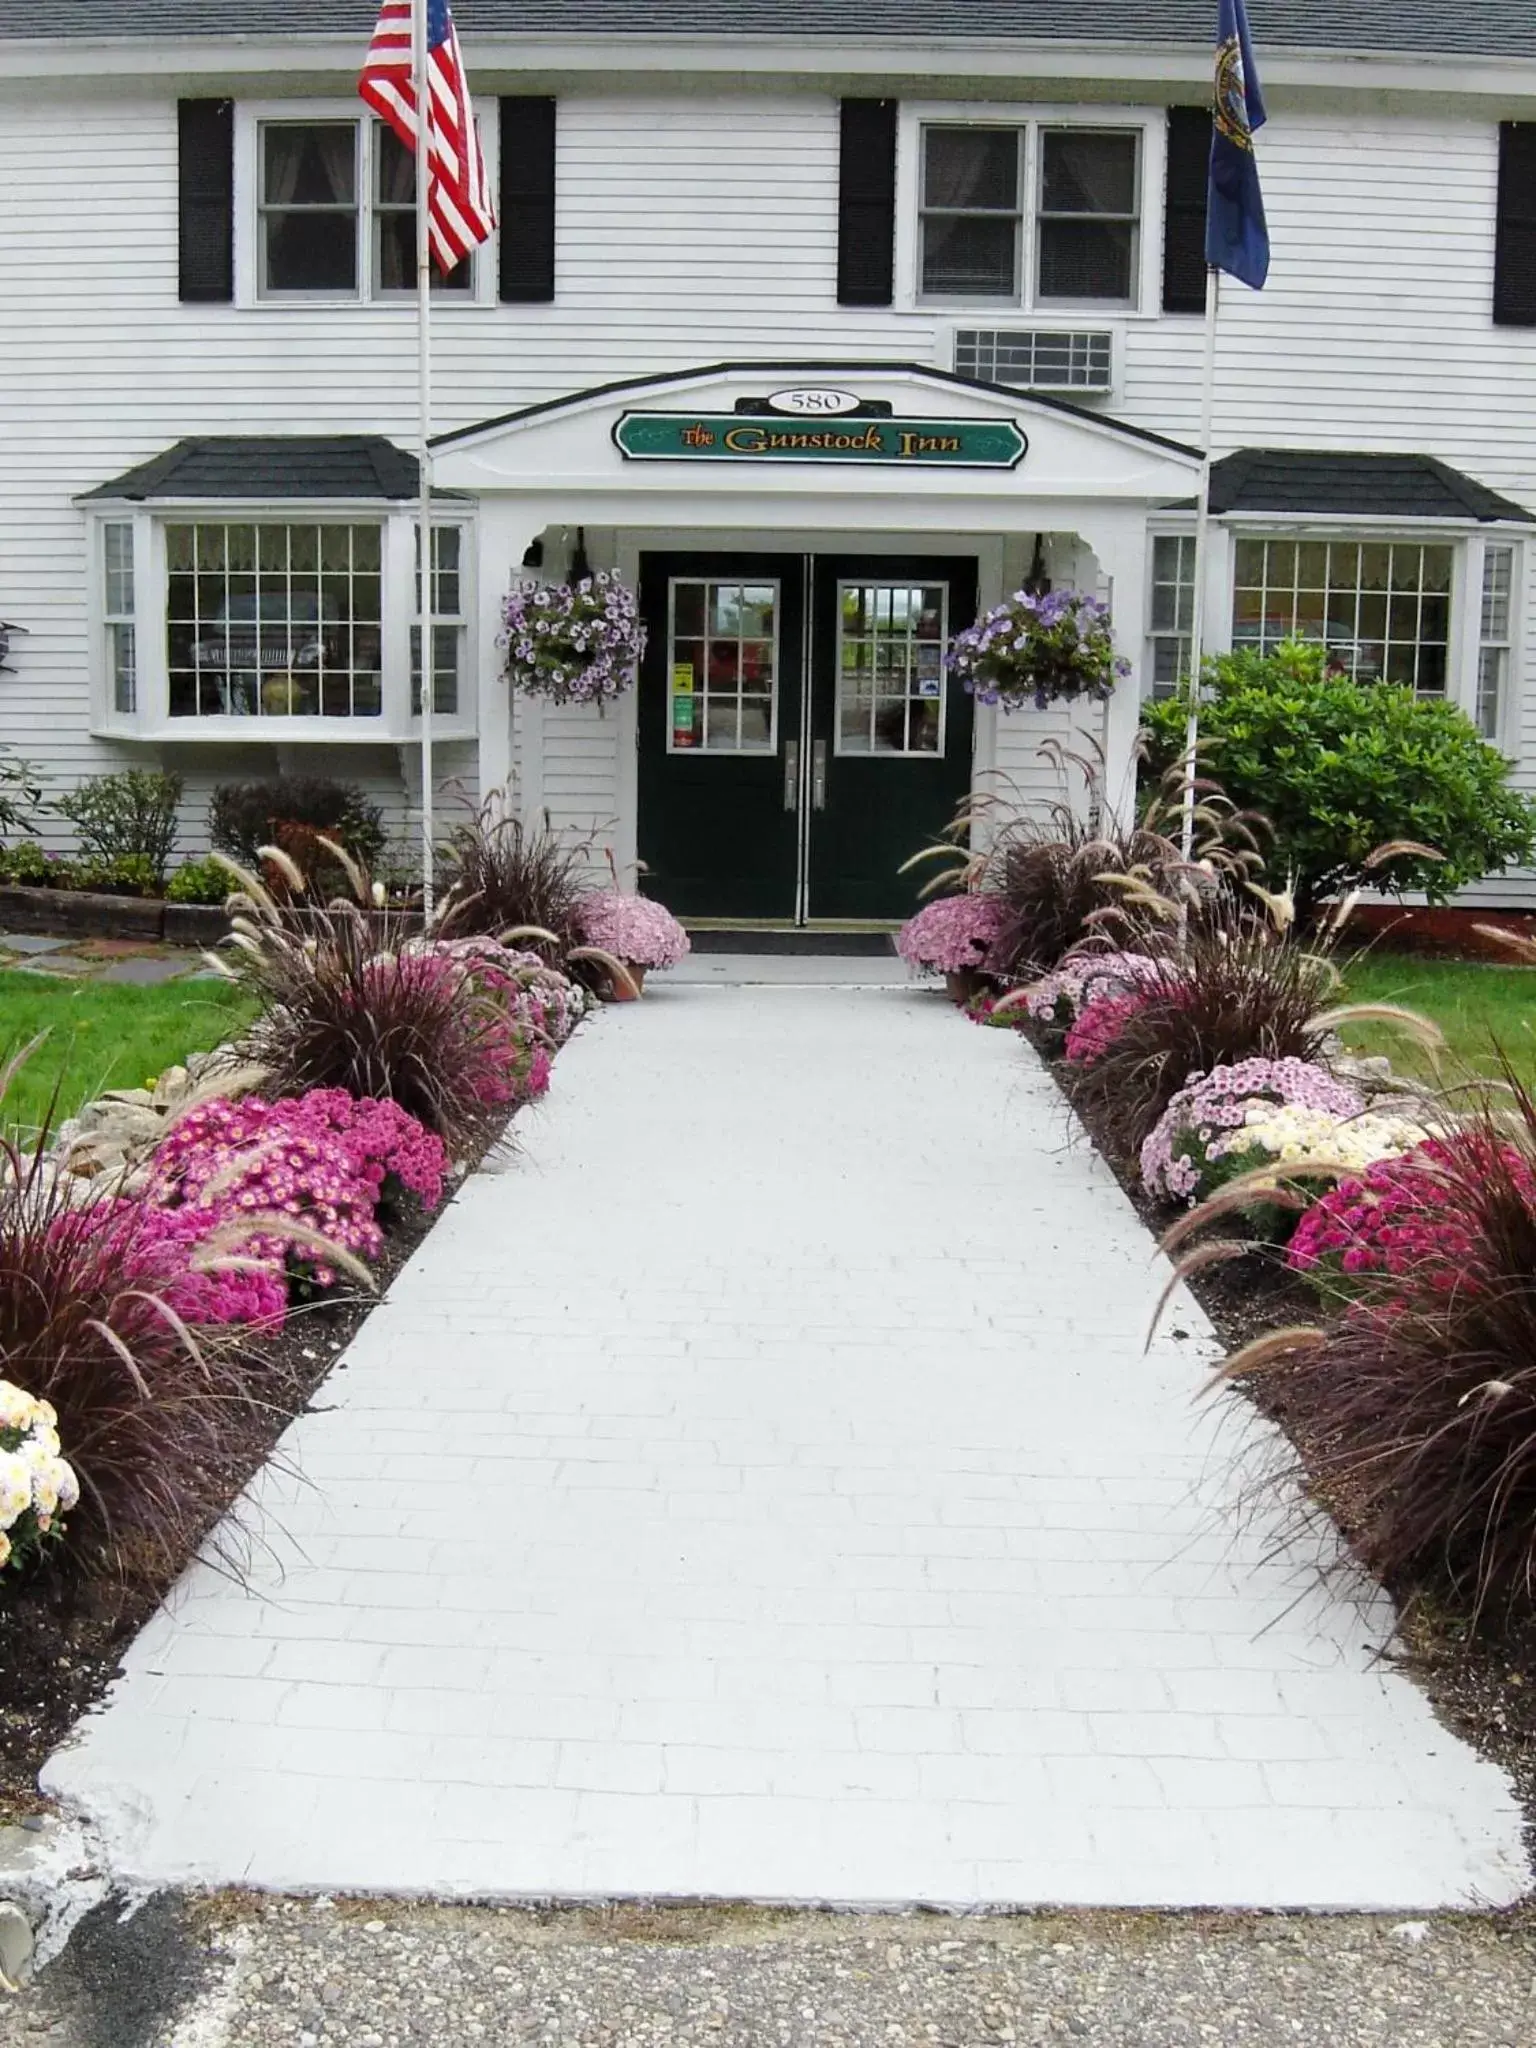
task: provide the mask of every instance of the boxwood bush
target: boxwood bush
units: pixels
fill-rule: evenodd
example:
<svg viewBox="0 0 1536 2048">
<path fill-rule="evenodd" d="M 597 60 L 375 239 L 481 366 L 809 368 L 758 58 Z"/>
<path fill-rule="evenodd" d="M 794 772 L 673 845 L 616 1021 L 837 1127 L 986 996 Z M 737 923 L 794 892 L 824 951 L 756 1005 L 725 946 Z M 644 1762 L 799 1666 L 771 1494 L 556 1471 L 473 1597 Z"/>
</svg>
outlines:
<svg viewBox="0 0 1536 2048">
<path fill-rule="evenodd" d="M 1364 885 L 1394 893 L 1421 891 L 1435 904 L 1494 870 L 1530 862 L 1536 849 L 1536 814 L 1530 800 L 1509 786 L 1511 764 L 1453 703 L 1386 682 L 1356 682 L 1332 669 L 1322 644 L 1295 641 L 1266 656 L 1243 650 L 1215 659 L 1206 668 L 1207 699 L 1200 712 L 1201 768 L 1241 810 L 1263 813 L 1274 831 L 1267 855 L 1272 887 L 1291 883 L 1301 917 L 1327 898 Z M 1184 749 L 1188 701 L 1179 696 L 1143 708 L 1146 783 L 1153 790 Z M 1401 841 L 1439 855 L 1410 850 L 1373 865 L 1376 850 Z"/>
</svg>

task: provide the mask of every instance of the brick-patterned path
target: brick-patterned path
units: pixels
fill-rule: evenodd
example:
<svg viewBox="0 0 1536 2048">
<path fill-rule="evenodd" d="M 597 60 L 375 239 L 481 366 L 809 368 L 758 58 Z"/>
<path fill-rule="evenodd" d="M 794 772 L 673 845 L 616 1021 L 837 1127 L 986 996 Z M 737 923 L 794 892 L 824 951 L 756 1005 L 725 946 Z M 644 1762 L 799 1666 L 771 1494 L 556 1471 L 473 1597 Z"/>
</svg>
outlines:
<svg viewBox="0 0 1536 2048">
<path fill-rule="evenodd" d="M 554 1093 L 508 1171 L 476 1178 L 376 1313 L 284 1452 L 302 1479 L 267 1474 L 250 1594 L 201 1569 L 136 1644 L 113 1700 L 46 1778 L 103 1824 L 117 1866 L 137 1879 L 478 1896 L 705 1895 L 869 1903 L 1388 1906 L 1510 1900 L 1526 1883 L 1518 1813 L 1503 1775 L 1444 1732 L 1413 1685 L 1372 1659 L 1386 1610 L 1318 1590 L 1310 1556 L 1282 1549 L 1269 1511 L 1239 1512 L 1232 1451 L 1245 1410 L 1197 1402 L 1213 1346 L 1188 1304 L 1146 1356 L 1141 1341 L 1157 1281 L 1143 1228 L 1085 1144 L 1070 1145 L 1056 1090 L 1012 1036 L 967 1027 L 939 998 L 902 989 L 662 987 L 640 1005 L 606 1014 L 560 1059 Z"/>
</svg>

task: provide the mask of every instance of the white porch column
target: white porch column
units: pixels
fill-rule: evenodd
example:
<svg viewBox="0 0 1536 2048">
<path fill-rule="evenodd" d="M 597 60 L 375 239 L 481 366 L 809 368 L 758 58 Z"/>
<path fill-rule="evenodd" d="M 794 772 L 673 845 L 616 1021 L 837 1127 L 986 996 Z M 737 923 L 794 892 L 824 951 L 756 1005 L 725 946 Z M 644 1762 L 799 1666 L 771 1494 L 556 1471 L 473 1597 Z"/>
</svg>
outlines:
<svg viewBox="0 0 1536 2048">
<path fill-rule="evenodd" d="M 1094 511 L 1084 523 L 1083 536 L 1093 550 L 1107 584 L 1116 654 L 1131 664 L 1130 673 L 1119 681 L 1108 704 L 1104 728 L 1104 798 L 1106 815 L 1124 826 L 1134 819 L 1136 799 L 1136 750 L 1149 619 L 1149 542 L 1145 509 L 1126 507 Z"/>
<path fill-rule="evenodd" d="M 543 804 L 540 738 L 542 706 L 525 697 L 516 701 L 502 674 L 503 654 L 499 644 L 504 599 L 513 582 L 534 571 L 524 571 L 521 560 L 531 541 L 559 519 L 553 502 L 508 494 L 482 497 L 478 525 L 477 716 L 479 787 L 482 799 L 493 789 L 505 789 L 510 805 L 524 818 L 536 816 Z"/>
</svg>

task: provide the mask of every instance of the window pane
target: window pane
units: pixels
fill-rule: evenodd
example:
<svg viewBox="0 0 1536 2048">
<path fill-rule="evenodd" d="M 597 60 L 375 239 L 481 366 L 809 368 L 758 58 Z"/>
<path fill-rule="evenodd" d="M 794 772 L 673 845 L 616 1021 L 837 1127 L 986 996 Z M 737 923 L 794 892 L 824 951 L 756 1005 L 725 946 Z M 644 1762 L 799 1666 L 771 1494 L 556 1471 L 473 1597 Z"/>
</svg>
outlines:
<svg viewBox="0 0 1536 2048">
<path fill-rule="evenodd" d="M 357 283 L 357 225 L 355 213 L 311 212 L 268 212 L 264 218 L 265 285 L 271 291 L 355 291 Z"/>
<path fill-rule="evenodd" d="M 375 291 L 415 290 L 417 279 L 415 213 L 413 208 L 407 211 L 397 210 L 380 211 L 375 217 Z M 470 288 L 473 281 L 473 264 L 467 258 L 446 274 L 433 264 L 433 290 L 463 291 Z"/>
<path fill-rule="evenodd" d="M 324 124 L 268 123 L 263 126 L 263 200 L 264 205 L 350 207 L 355 205 L 356 125 L 349 122 Z"/>
<path fill-rule="evenodd" d="M 1449 671 L 1451 548 L 1413 543 L 1315 543 L 1276 539 L 1268 542 L 1242 541 L 1235 552 L 1234 638 L 1270 650 L 1291 633 L 1327 646 L 1334 661 L 1358 681 L 1384 678 L 1428 695 L 1446 690 Z"/>
<path fill-rule="evenodd" d="M 379 716 L 381 710 L 381 588 L 377 571 L 378 527 L 203 525 L 167 528 L 167 646 L 171 715 L 215 717 Z M 321 560 L 342 565 L 323 574 L 317 565 Z"/>
<path fill-rule="evenodd" d="M 946 633 L 947 591 L 941 586 L 898 584 L 844 585 L 839 602 L 837 745 L 838 753 L 933 754 L 942 750 L 944 705 L 942 648 Z"/>
<path fill-rule="evenodd" d="M 1042 210 L 1046 213 L 1096 213 L 1130 216 L 1136 211 L 1136 138 L 1130 135 L 1098 134 L 1085 130 L 1072 132 L 1046 131 L 1043 135 Z"/>
<path fill-rule="evenodd" d="M 923 220 L 922 290 L 929 294 L 1013 298 L 1017 296 L 1016 260 L 1018 237 L 1017 222 L 1011 217 L 937 216 Z"/>
<path fill-rule="evenodd" d="M 133 553 L 134 528 L 130 522 L 111 522 L 104 529 L 105 575 L 105 611 L 110 618 L 130 618 L 134 612 Z"/>
<path fill-rule="evenodd" d="M 1042 299 L 1095 299 L 1125 301 L 1131 298 L 1135 230 L 1131 223 L 1116 224 L 1043 219 L 1040 224 L 1039 294 Z"/>
<path fill-rule="evenodd" d="M 711 582 L 701 579 L 677 579 L 672 585 L 672 629 L 667 670 L 669 751 L 708 753 L 769 752 L 773 749 L 776 654 L 775 626 L 780 588 L 774 583 Z"/>
<path fill-rule="evenodd" d="M 1502 642 L 1508 638 L 1510 626 L 1513 550 L 1507 547 L 1490 547 L 1485 550 L 1480 636 L 1485 641 Z"/>
<path fill-rule="evenodd" d="M 416 171 L 414 155 L 391 129 L 381 122 L 373 128 L 376 200 L 385 205 L 396 205 L 414 208 L 416 192 Z"/>
<path fill-rule="evenodd" d="M 458 687 L 464 629 L 454 624 L 434 624 L 433 635 L 434 657 L 434 683 L 433 706 L 435 715 L 456 715 L 458 708 Z M 422 705 L 421 682 L 421 631 L 419 626 L 411 629 L 411 699 L 413 716 L 420 716 Z"/>
<path fill-rule="evenodd" d="M 109 653 L 113 684 L 113 708 L 120 713 L 133 713 L 136 708 L 136 653 L 135 630 L 132 624 L 119 623 L 109 626 Z"/>
<path fill-rule="evenodd" d="M 930 128 L 925 133 L 924 207 L 947 208 L 1014 211 L 1018 208 L 1020 132 L 1016 130 L 979 128 L 963 129 Z"/>
</svg>

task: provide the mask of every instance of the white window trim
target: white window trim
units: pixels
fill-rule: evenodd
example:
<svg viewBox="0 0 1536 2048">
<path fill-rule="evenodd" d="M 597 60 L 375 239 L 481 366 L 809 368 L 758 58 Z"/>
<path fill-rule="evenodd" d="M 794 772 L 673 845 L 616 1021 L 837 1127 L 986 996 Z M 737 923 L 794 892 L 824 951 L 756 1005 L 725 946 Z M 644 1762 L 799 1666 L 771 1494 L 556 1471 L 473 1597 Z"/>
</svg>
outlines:
<svg viewBox="0 0 1536 2048">
<path fill-rule="evenodd" d="M 238 101 L 235 110 L 234 205 L 235 301 L 241 309 L 284 313 L 339 306 L 357 306 L 392 312 L 415 310 L 415 290 L 372 291 L 373 246 L 372 149 L 358 147 L 359 232 L 359 274 L 357 288 L 350 292 L 262 292 L 260 278 L 260 128 L 264 122 L 349 122 L 359 127 L 379 120 L 355 97 L 348 99 Z M 497 306 L 496 237 L 471 254 L 472 276 L 468 291 L 437 292 L 433 309 Z M 481 141 L 492 191 L 497 188 L 497 124 L 481 121 Z"/>
<path fill-rule="evenodd" d="M 903 101 L 898 120 L 896 296 L 897 309 L 957 316 L 960 325 L 986 324 L 980 317 L 989 314 L 994 324 L 1015 316 L 1027 316 L 1033 326 L 1080 327 L 1088 323 L 1161 319 L 1162 197 L 1165 188 L 1166 110 L 1140 107 L 1034 103 Z M 1138 134 L 1139 219 L 1135 301 L 1130 305 L 1104 300 L 1039 302 L 1035 295 L 1035 223 L 1039 190 L 1041 128 L 1098 128 Z M 920 287 L 922 131 L 930 126 L 999 126 L 1026 131 L 1022 177 L 1023 223 L 1019 292 L 1014 298 L 988 297 L 969 299 L 923 294 Z"/>
<path fill-rule="evenodd" d="M 237 743 L 391 745 L 417 739 L 422 721 L 410 711 L 409 629 L 415 622 L 414 508 L 353 501 L 293 500 L 280 504 L 222 499 L 141 505 L 101 502 L 92 507 L 89 522 L 92 732 L 95 736 L 198 745 Z M 170 717 L 166 628 L 168 601 L 165 527 L 196 520 L 222 524 L 377 523 L 382 527 L 382 711 L 380 717 Z M 134 527 L 134 582 L 138 710 L 130 715 L 115 711 L 104 621 L 104 525 L 131 520 Z M 461 527 L 462 666 L 457 714 L 433 716 L 433 736 L 446 742 L 475 738 L 479 689 L 479 651 L 476 524 L 468 506 L 438 511 L 436 523 Z"/>
<path fill-rule="evenodd" d="M 1478 664 L 1484 551 L 1488 546 L 1513 548 L 1509 664 L 1497 743 L 1507 752 L 1517 731 L 1526 670 L 1529 529 L 1500 525 L 1472 528 L 1460 523 L 1338 515 L 1325 521 L 1298 516 L 1248 514 L 1212 520 L 1205 598 L 1204 652 L 1208 656 L 1231 652 L 1233 640 L 1235 544 L 1238 540 L 1276 538 L 1316 541 L 1361 541 L 1369 538 L 1448 545 L 1453 548 L 1450 633 L 1446 697 L 1477 723 Z M 1151 618 L 1152 539 L 1194 534 L 1194 519 L 1164 517 L 1150 527 L 1146 581 L 1147 619 Z M 1149 660 L 1152 636 L 1149 625 L 1144 659 Z"/>
</svg>

